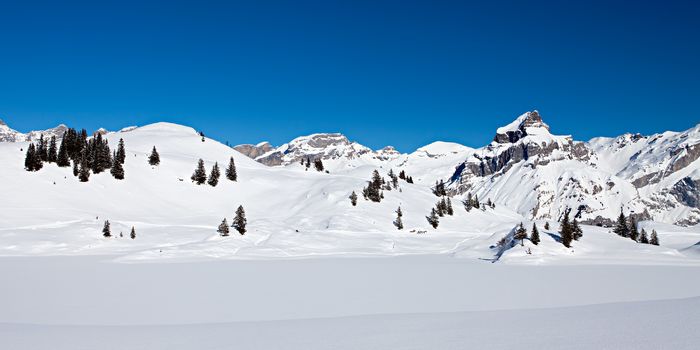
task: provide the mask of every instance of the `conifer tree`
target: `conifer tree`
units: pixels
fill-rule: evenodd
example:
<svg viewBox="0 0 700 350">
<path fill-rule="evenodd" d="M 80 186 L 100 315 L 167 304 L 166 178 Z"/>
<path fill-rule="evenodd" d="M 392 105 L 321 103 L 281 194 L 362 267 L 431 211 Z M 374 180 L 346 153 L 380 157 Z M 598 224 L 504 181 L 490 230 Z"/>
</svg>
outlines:
<svg viewBox="0 0 700 350">
<path fill-rule="evenodd" d="M 436 211 L 435 208 L 432 208 L 429 216 L 426 216 L 426 218 L 429 223 L 433 228 L 437 228 L 439 224 L 439 219 Z"/>
<path fill-rule="evenodd" d="M 480 203 L 478 197 L 479 196 L 475 194 L 473 200 L 472 208 L 473 207 L 479 209 L 480 207 Z"/>
<path fill-rule="evenodd" d="M 107 238 L 111 237 L 110 223 L 107 219 L 104 223 L 103 229 L 102 230 L 103 236 Z"/>
<path fill-rule="evenodd" d="M 546 230 L 550 230 L 550 227 L 549 222 L 545 222 L 544 229 Z"/>
<path fill-rule="evenodd" d="M 190 179 L 198 185 L 200 185 L 206 182 L 207 180 L 206 172 L 204 166 L 204 161 L 201 159 L 199 159 L 198 164 L 196 169 Z"/>
<path fill-rule="evenodd" d="M 89 180 L 90 174 L 90 168 L 88 164 L 87 156 L 86 155 L 84 151 L 80 161 L 80 165 L 78 177 L 81 182 L 86 182 Z"/>
<path fill-rule="evenodd" d="M 531 230 L 530 240 L 534 245 L 538 245 L 540 241 L 539 232 L 537 228 L 536 223 L 533 223 L 532 232 Z"/>
<path fill-rule="evenodd" d="M 132 228 L 130 234 L 131 239 L 135 239 L 136 237 L 135 229 L 132 225 Z"/>
<path fill-rule="evenodd" d="M 396 211 L 397 217 L 393 224 L 396 226 L 398 230 L 402 230 L 404 227 L 402 221 L 402 215 L 403 217 L 402 211 L 400 205 Z"/>
<path fill-rule="evenodd" d="M 521 246 L 524 246 L 524 239 L 528 238 L 527 237 L 527 231 L 524 227 L 522 222 L 521 222 L 518 227 L 514 235 L 514 239 L 522 241 L 521 242 Z"/>
<path fill-rule="evenodd" d="M 451 202 L 451 199 L 449 198 L 447 198 L 446 211 L 447 214 L 451 216 L 455 213 L 454 212 Z"/>
<path fill-rule="evenodd" d="M 401 170 L 399 173 L 398 177 L 403 180 L 406 180 L 406 175 L 404 170 Z"/>
<path fill-rule="evenodd" d="M 317 171 L 320 172 L 324 171 L 324 166 L 321 159 L 319 158 L 314 160 L 314 166 Z"/>
<path fill-rule="evenodd" d="M 634 241 L 638 241 L 639 237 L 639 233 L 638 231 L 636 219 L 631 215 L 629 217 L 628 229 L 629 231 L 629 238 L 633 240 Z"/>
<path fill-rule="evenodd" d="M 41 134 L 37 144 L 35 152 L 38 157 L 42 162 L 48 160 L 48 152 L 43 133 Z"/>
<path fill-rule="evenodd" d="M 159 165 L 160 161 L 160 158 L 155 146 L 154 145 L 151 153 L 149 157 L 149 163 L 151 166 L 155 166 Z"/>
<path fill-rule="evenodd" d="M 629 237 L 629 229 L 627 225 L 627 221 L 622 211 L 621 211 L 619 216 L 615 227 L 612 231 L 622 237 Z"/>
<path fill-rule="evenodd" d="M 79 167 L 78 162 L 77 160 L 73 160 L 72 165 L 73 163 L 72 172 L 73 170 L 73 174 L 76 178 L 79 174 Z"/>
<path fill-rule="evenodd" d="M 24 165 L 25 166 L 25 170 L 30 171 L 34 171 L 35 160 L 36 154 L 36 149 L 33 143 L 30 143 L 27 148 Z"/>
<path fill-rule="evenodd" d="M 382 198 L 381 189 L 384 181 L 379 174 L 377 170 L 373 171 L 372 179 L 368 183 L 367 187 L 363 188 L 363 195 L 368 199 L 374 202 L 380 202 Z"/>
<path fill-rule="evenodd" d="M 115 160 L 110 170 L 111 175 L 115 178 L 115 179 L 120 180 L 124 179 L 124 170 L 122 164 L 122 162 L 118 161 L 116 155 L 115 156 Z"/>
<path fill-rule="evenodd" d="M 658 246 L 660 245 L 659 240 L 657 233 L 655 229 L 653 229 L 651 235 L 649 242 L 649 244 L 655 245 Z"/>
<path fill-rule="evenodd" d="M 218 166 L 218 162 L 215 162 L 215 163 L 212 169 L 207 183 L 213 187 L 217 186 L 220 176 L 220 171 Z"/>
<path fill-rule="evenodd" d="M 230 158 L 229 164 L 226 170 L 226 176 L 228 180 L 233 181 L 237 181 L 237 173 L 235 165 L 234 159 L 235 158 L 231 157 Z"/>
<path fill-rule="evenodd" d="M 241 235 L 244 235 L 246 231 L 247 220 L 246 218 L 244 209 L 242 205 L 241 204 L 236 211 L 235 217 L 233 221 L 232 227 L 238 231 Z"/>
<path fill-rule="evenodd" d="M 436 184 L 433 190 L 433 193 L 437 196 L 445 196 L 446 194 L 445 185 L 443 180 L 438 181 L 440 182 L 436 181 Z"/>
<path fill-rule="evenodd" d="M 357 200 L 358 198 L 354 190 L 349 197 L 349 198 L 351 201 L 352 206 L 356 206 L 357 204 Z"/>
<path fill-rule="evenodd" d="M 121 163 L 123 165 L 125 161 L 126 157 L 125 150 L 125 146 L 124 142 L 122 138 L 120 138 L 115 156 L 113 161 Z"/>
<path fill-rule="evenodd" d="M 64 138 L 61 143 L 58 152 L 56 162 L 59 167 L 66 167 L 70 166 L 70 160 L 68 155 L 67 144 L 64 133 Z"/>
<path fill-rule="evenodd" d="M 574 233 L 573 234 L 573 229 L 569 219 L 569 210 L 566 210 L 564 217 L 561 222 L 560 233 L 562 243 L 565 247 L 570 248 Z"/>
<path fill-rule="evenodd" d="M 649 244 L 649 239 L 646 230 L 643 228 L 642 227 L 640 234 L 639 243 L 645 244 Z"/>
<path fill-rule="evenodd" d="M 48 156 L 47 158 L 48 162 L 52 162 L 52 163 L 57 161 L 57 150 L 56 137 L 52 135 L 50 139 L 48 152 Z"/>
<path fill-rule="evenodd" d="M 467 212 L 471 211 L 471 210 L 473 206 L 473 199 L 471 193 L 468 193 L 466 199 L 462 201 L 463 204 Z"/>
<path fill-rule="evenodd" d="M 217 230 L 218 233 L 223 237 L 229 236 L 229 229 L 226 218 L 224 218 Z"/>
<path fill-rule="evenodd" d="M 575 240 L 579 240 L 583 235 L 582 229 L 580 227 L 578 222 L 576 218 L 574 218 L 572 226 L 573 238 Z"/>
<path fill-rule="evenodd" d="M 444 198 L 437 202 L 435 207 L 436 211 L 436 213 L 439 217 L 443 217 L 445 215 L 446 207 L 446 203 L 444 199 Z"/>
</svg>

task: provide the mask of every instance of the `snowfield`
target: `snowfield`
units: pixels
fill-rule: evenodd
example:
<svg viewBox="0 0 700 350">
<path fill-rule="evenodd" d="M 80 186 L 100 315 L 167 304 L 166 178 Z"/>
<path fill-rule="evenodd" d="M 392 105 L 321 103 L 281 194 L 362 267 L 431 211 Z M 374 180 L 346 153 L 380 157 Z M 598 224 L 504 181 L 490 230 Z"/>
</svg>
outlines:
<svg viewBox="0 0 700 350">
<path fill-rule="evenodd" d="M 113 150 L 121 137 L 126 142 L 125 180 L 117 181 L 107 172 L 91 175 L 88 183 L 80 183 L 69 169 L 46 163 L 38 173 L 23 170 L 27 142 L 0 142 L 0 277 L 0 349 L 446 349 L 491 348 L 652 349 L 656 348 L 695 349 L 700 339 L 695 331 L 700 324 L 700 228 L 643 220 L 639 228 L 658 231 L 661 246 L 640 244 L 613 234 L 610 228 L 583 225 L 583 238 L 566 249 L 559 241 L 557 221 L 522 215 L 535 190 L 520 183 L 528 174 L 527 162 L 518 163 L 498 182 L 486 183 L 481 192 L 493 194 L 495 208 L 465 210 L 459 196 L 452 199 L 455 215 L 442 217 L 436 230 L 424 219 L 438 200 L 430 188 L 437 180 L 448 179 L 475 150 L 454 143 L 436 142 L 409 154 L 367 150 L 352 142 L 353 158 L 339 157 L 323 161 L 329 173 L 307 170 L 297 162 L 275 167 L 266 166 L 212 139 L 203 140 L 194 129 L 167 122 L 104 134 Z M 612 165 L 593 171 L 580 171 L 575 160 L 564 160 L 539 168 L 540 177 L 555 178 L 558 172 L 603 184 L 605 172 L 630 177 L 619 159 L 606 154 Z M 416 183 L 400 182 L 400 188 L 385 192 L 380 204 L 364 200 L 360 192 L 376 168 L 385 177 L 390 169 L 405 171 Z M 222 176 L 217 187 L 193 184 L 189 179 L 200 157 L 209 172 L 216 161 L 223 171 L 232 156 L 235 160 L 239 180 L 233 183 Z M 500 254 L 496 244 L 522 222 L 529 232 L 534 222 L 540 231 L 541 243 L 517 242 Z M 215 231 L 224 218 L 231 220 L 238 205 L 245 206 L 249 232 L 222 237 Z M 625 188 L 609 202 L 616 205 L 634 198 L 635 189 Z M 160 166 L 150 166 L 146 159 L 155 145 L 161 158 Z M 397 230 L 393 223 L 400 205 L 405 229 Z M 103 221 L 110 220 L 113 238 L 102 237 Z M 597 150 L 607 147 L 613 140 L 592 140 Z M 353 190 L 361 197 L 353 207 L 348 197 Z M 516 198 L 524 207 L 503 205 Z M 333 147 L 333 154 L 344 154 L 348 149 Z M 625 157 L 637 151 L 624 148 Z M 137 239 L 128 238 L 133 226 Z M 573 189 L 556 187 L 557 193 Z M 516 129 L 516 123 L 501 131 Z"/>
</svg>

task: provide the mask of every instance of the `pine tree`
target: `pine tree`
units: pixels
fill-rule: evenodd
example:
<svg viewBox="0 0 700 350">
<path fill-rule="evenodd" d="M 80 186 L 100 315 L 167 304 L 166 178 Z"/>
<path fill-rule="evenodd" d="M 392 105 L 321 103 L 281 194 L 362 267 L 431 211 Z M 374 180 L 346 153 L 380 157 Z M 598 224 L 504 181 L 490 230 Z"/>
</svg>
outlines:
<svg viewBox="0 0 700 350">
<path fill-rule="evenodd" d="M 242 205 L 236 210 L 236 214 L 232 225 L 241 235 L 244 235 L 246 231 L 247 220 L 246 218 L 244 209 Z"/>
<path fill-rule="evenodd" d="M 643 228 L 642 227 L 640 234 L 639 243 L 645 244 L 649 244 L 649 239 L 646 230 Z"/>
<path fill-rule="evenodd" d="M 316 170 L 320 172 L 324 171 L 324 166 L 321 159 L 319 158 L 314 160 L 314 166 Z"/>
<path fill-rule="evenodd" d="M 545 222 L 544 229 L 546 230 L 550 230 L 550 227 L 549 222 Z"/>
<path fill-rule="evenodd" d="M 52 163 L 57 161 L 57 151 L 56 138 L 55 136 L 51 136 L 48 152 L 48 159 L 47 157 L 48 162 L 52 162 Z"/>
<path fill-rule="evenodd" d="M 231 157 L 230 158 L 229 164 L 226 170 L 226 176 L 228 180 L 233 181 L 237 181 L 237 173 L 235 165 L 234 159 L 235 158 Z"/>
<path fill-rule="evenodd" d="M 115 160 L 110 170 L 111 175 L 115 178 L 115 179 L 120 180 L 124 179 L 124 171 L 123 167 L 122 162 L 118 161 L 115 153 Z"/>
<path fill-rule="evenodd" d="M 73 163 L 72 172 L 73 170 L 73 174 L 76 178 L 79 174 L 79 169 L 78 162 L 77 160 L 73 160 L 72 165 Z"/>
<path fill-rule="evenodd" d="M 35 152 L 39 159 L 43 162 L 48 160 L 48 152 L 43 134 L 41 134 L 37 144 Z"/>
<path fill-rule="evenodd" d="M 204 161 L 201 159 L 199 159 L 198 164 L 196 169 L 190 179 L 198 185 L 201 185 L 207 181 L 207 177 L 206 172 L 204 166 Z"/>
<path fill-rule="evenodd" d="M 629 237 L 629 229 L 627 225 L 627 221 L 622 211 L 621 211 L 619 216 L 615 227 L 612 231 L 622 237 Z"/>
<path fill-rule="evenodd" d="M 446 194 L 445 185 L 443 180 L 438 181 L 440 182 L 436 181 L 436 184 L 433 190 L 433 193 L 437 196 L 446 196 Z"/>
<path fill-rule="evenodd" d="M 531 230 L 530 240 L 534 245 L 538 245 L 540 241 L 539 232 L 537 228 L 536 223 L 533 223 L 532 232 Z"/>
<path fill-rule="evenodd" d="M 149 163 L 151 166 L 155 166 L 159 165 L 160 161 L 159 155 L 157 151 L 155 146 L 154 145 L 151 153 L 149 157 Z"/>
<path fill-rule="evenodd" d="M 124 142 L 122 138 L 120 138 L 117 149 L 114 161 L 117 162 L 121 163 L 123 165 L 125 161 L 126 157 L 125 150 L 125 146 Z"/>
<path fill-rule="evenodd" d="M 576 218 L 574 218 L 572 226 L 573 238 L 575 240 L 579 240 L 583 235 L 582 229 L 580 227 L 578 222 Z"/>
<path fill-rule="evenodd" d="M 34 171 L 34 167 L 36 154 L 36 150 L 34 144 L 30 143 L 27 148 L 24 165 L 25 166 L 25 170 L 30 171 Z"/>
<path fill-rule="evenodd" d="M 136 237 L 135 229 L 132 225 L 132 228 L 130 234 L 131 239 L 135 239 Z"/>
<path fill-rule="evenodd" d="M 90 168 L 88 164 L 87 155 L 86 157 L 85 152 L 84 151 L 80 161 L 80 167 L 78 176 L 81 183 L 82 182 L 86 182 L 89 180 L 90 174 Z"/>
<path fill-rule="evenodd" d="M 363 195 L 368 199 L 374 202 L 380 202 L 382 198 L 381 189 L 384 181 L 379 174 L 377 170 L 373 171 L 372 179 L 368 183 L 367 187 L 363 189 Z"/>
<path fill-rule="evenodd" d="M 397 228 L 398 230 L 402 230 L 404 227 L 402 221 L 402 215 L 403 217 L 402 211 L 400 205 L 396 211 L 397 217 L 395 221 L 393 223 Z"/>
<path fill-rule="evenodd" d="M 474 197 L 472 207 L 479 209 L 480 207 L 480 203 L 478 197 L 478 195 L 474 195 Z"/>
<path fill-rule="evenodd" d="M 220 171 L 218 166 L 218 162 L 215 162 L 215 163 L 211 171 L 208 181 L 206 182 L 213 187 L 217 186 L 220 176 Z"/>
<path fill-rule="evenodd" d="M 403 180 L 406 180 L 406 175 L 404 170 L 401 170 L 399 173 L 398 177 Z"/>
<path fill-rule="evenodd" d="M 447 198 L 446 213 L 451 216 L 455 213 L 454 212 L 451 202 L 450 198 Z"/>
<path fill-rule="evenodd" d="M 217 230 L 217 231 L 220 235 L 224 237 L 229 236 L 229 229 L 226 218 L 224 218 Z"/>
<path fill-rule="evenodd" d="M 108 238 L 111 237 L 110 223 L 107 219 L 104 224 L 102 232 L 104 237 Z"/>
<path fill-rule="evenodd" d="M 412 177 L 410 176 L 408 176 L 406 180 L 407 183 L 413 184 L 414 182 Z"/>
<path fill-rule="evenodd" d="M 649 245 L 650 244 L 658 246 L 660 245 L 658 236 L 656 230 L 652 230 L 651 236 L 649 241 Z"/>
<path fill-rule="evenodd" d="M 58 151 L 56 162 L 59 167 L 66 167 L 70 166 L 70 161 L 67 148 L 67 143 L 65 138 L 65 134 L 64 133 L 64 138 L 62 141 Z"/>
<path fill-rule="evenodd" d="M 435 207 L 437 215 L 442 218 L 445 214 L 446 210 L 446 203 L 443 197 L 442 199 L 437 202 Z"/>
<path fill-rule="evenodd" d="M 357 200 L 358 198 L 355 192 L 353 191 L 349 197 L 349 198 L 351 201 L 352 206 L 356 206 L 357 204 Z"/>
<path fill-rule="evenodd" d="M 527 237 L 527 232 L 523 225 L 523 223 L 521 222 L 518 227 L 514 235 L 514 239 L 522 241 L 521 242 L 521 246 L 524 246 L 524 239 L 528 238 Z"/>
<path fill-rule="evenodd" d="M 307 156 L 306 160 L 306 164 L 305 167 L 308 172 L 309 167 L 310 169 L 311 164 L 310 160 Z"/>
<path fill-rule="evenodd" d="M 566 210 L 564 217 L 561 222 L 560 233 L 562 243 L 565 247 L 570 248 L 574 233 L 573 234 L 573 229 L 569 219 L 569 210 Z"/>
<path fill-rule="evenodd" d="M 426 216 L 426 218 L 429 223 L 433 228 L 437 228 L 439 224 L 439 219 L 436 211 L 435 208 L 432 208 L 429 216 Z"/>
<path fill-rule="evenodd" d="M 631 214 L 629 217 L 628 230 L 629 228 L 629 238 L 633 240 L 634 241 L 638 241 L 639 237 L 639 234 L 636 220 Z"/>
</svg>

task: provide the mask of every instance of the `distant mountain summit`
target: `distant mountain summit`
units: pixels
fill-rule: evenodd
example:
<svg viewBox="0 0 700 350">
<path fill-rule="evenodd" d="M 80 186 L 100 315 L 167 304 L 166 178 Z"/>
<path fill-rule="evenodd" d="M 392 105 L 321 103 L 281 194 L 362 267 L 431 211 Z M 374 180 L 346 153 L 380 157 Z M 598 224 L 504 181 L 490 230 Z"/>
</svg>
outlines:
<svg viewBox="0 0 700 350">
<path fill-rule="evenodd" d="M 68 128 L 65 124 L 61 124 L 54 128 L 49 129 L 40 131 L 31 131 L 25 134 L 17 131 L 11 128 L 2 120 L 0 120 L 0 142 L 13 142 L 34 141 L 39 139 L 42 134 L 43 134 L 45 138 L 49 138 L 52 136 L 56 136 L 56 138 L 61 138 L 63 134 Z"/>
</svg>

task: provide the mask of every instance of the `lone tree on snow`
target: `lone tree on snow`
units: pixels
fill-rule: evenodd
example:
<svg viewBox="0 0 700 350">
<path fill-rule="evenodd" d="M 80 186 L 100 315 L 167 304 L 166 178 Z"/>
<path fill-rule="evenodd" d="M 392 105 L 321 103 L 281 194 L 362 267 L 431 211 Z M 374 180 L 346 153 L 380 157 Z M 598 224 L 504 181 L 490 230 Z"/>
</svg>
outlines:
<svg viewBox="0 0 700 350">
<path fill-rule="evenodd" d="M 544 229 L 546 230 L 550 230 L 550 227 L 549 222 L 545 222 Z"/>
<path fill-rule="evenodd" d="M 649 244 L 649 238 L 645 229 L 643 227 L 640 233 L 639 243 L 645 244 Z"/>
<path fill-rule="evenodd" d="M 111 237 L 110 222 L 107 220 L 106 220 L 103 227 L 102 232 L 104 237 L 108 238 Z"/>
<path fill-rule="evenodd" d="M 403 214 L 400 205 L 396 211 L 397 217 L 395 221 L 393 223 L 397 228 L 398 230 L 402 230 L 404 227 L 402 222 L 402 218 Z"/>
<path fill-rule="evenodd" d="M 635 219 L 631 214 L 629 217 L 628 230 L 629 228 L 629 238 L 633 240 L 634 241 L 638 241 L 639 237 L 639 231 L 638 233 L 637 223 Z"/>
<path fill-rule="evenodd" d="M 238 231 L 241 235 L 244 235 L 246 231 L 247 220 L 246 218 L 244 209 L 242 205 L 240 205 L 236 211 L 236 213 L 235 217 L 233 221 L 232 227 Z"/>
<path fill-rule="evenodd" d="M 354 190 L 348 198 L 352 201 L 351 202 L 352 206 L 356 206 L 357 204 L 357 200 L 358 198 Z"/>
<path fill-rule="evenodd" d="M 204 161 L 201 159 L 199 159 L 198 164 L 196 169 L 190 179 L 198 185 L 200 185 L 206 182 L 207 180 L 206 172 L 204 166 Z"/>
<path fill-rule="evenodd" d="M 532 232 L 531 230 L 530 240 L 534 245 L 538 245 L 540 241 L 539 232 L 537 228 L 536 223 L 533 223 Z"/>
<path fill-rule="evenodd" d="M 115 156 L 115 160 L 110 170 L 110 172 L 113 176 L 115 179 L 120 180 L 124 179 L 124 170 L 122 164 L 122 162 L 118 161 L 116 155 Z"/>
<path fill-rule="evenodd" d="M 220 177 L 220 173 L 218 165 L 219 164 L 215 162 L 214 166 L 213 167 L 208 180 L 208 184 L 214 187 L 217 185 Z"/>
<path fill-rule="evenodd" d="M 324 166 L 322 160 L 319 158 L 314 160 L 314 166 L 316 170 L 320 172 L 324 171 Z"/>
<path fill-rule="evenodd" d="M 612 231 L 622 237 L 629 237 L 630 233 L 629 229 L 627 225 L 627 221 L 625 217 L 623 212 L 621 211 L 616 223 L 616 227 Z"/>
<path fill-rule="evenodd" d="M 573 237 L 574 240 L 579 240 L 583 235 L 582 229 L 580 227 L 578 222 L 576 218 L 573 221 L 572 227 Z"/>
<path fill-rule="evenodd" d="M 148 161 L 151 166 L 155 166 L 159 165 L 160 161 L 159 153 L 157 151 L 155 146 L 154 145 Z"/>
<path fill-rule="evenodd" d="M 561 222 L 560 233 L 562 243 L 565 247 L 570 248 L 572 240 L 574 235 L 573 228 L 570 222 L 569 217 L 569 210 L 566 210 L 564 217 Z"/>
<path fill-rule="evenodd" d="M 130 234 L 131 239 L 135 239 L 136 237 L 135 229 L 132 225 L 132 228 Z"/>
<path fill-rule="evenodd" d="M 656 230 L 652 230 L 651 236 L 649 241 L 649 245 L 650 244 L 658 246 L 660 245 L 658 236 Z"/>
<path fill-rule="evenodd" d="M 432 208 L 429 216 L 426 216 L 426 218 L 429 223 L 432 227 L 436 229 L 438 227 L 439 223 L 439 219 L 436 211 L 435 208 Z"/>
<path fill-rule="evenodd" d="M 227 220 L 225 217 L 218 227 L 217 231 L 220 235 L 224 237 L 229 236 L 229 229 L 228 225 Z"/>
<path fill-rule="evenodd" d="M 528 238 L 527 237 L 527 232 L 523 225 L 523 223 L 521 222 L 516 231 L 514 237 L 514 239 L 522 241 L 521 242 L 521 246 L 524 246 L 524 239 Z"/>
<path fill-rule="evenodd" d="M 226 178 L 231 181 L 237 181 L 237 173 L 233 157 L 230 157 L 230 160 L 228 166 L 226 170 Z"/>
</svg>

